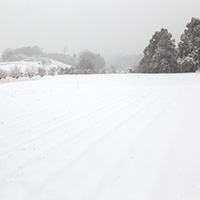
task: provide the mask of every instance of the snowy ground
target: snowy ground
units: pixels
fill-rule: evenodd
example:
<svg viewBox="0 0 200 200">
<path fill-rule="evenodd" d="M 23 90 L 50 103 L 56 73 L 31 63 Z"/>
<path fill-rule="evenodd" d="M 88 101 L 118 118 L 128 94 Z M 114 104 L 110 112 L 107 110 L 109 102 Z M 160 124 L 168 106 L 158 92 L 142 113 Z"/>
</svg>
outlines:
<svg viewBox="0 0 200 200">
<path fill-rule="evenodd" d="M 127 74 L 125 75 L 79 75 L 47 77 L 42 79 L 25 82 L 4 83 L 0 84 L 0 200 L 6 200 L 200 200 L 200 75 L 192 74 L 162 75 L 147 75 Z"/>
<path fill-rule="evenodd" d="M 55 68 L 59 67 L 64 68 L 70 68 L 73 66 L 66 64 L 51 59 L 43 58 L 50 63 L 43 65 L 41 61 L 40 61 L 42 58 L 39 59 L 39 61 L 25 61 L 26 60 L 21 61 L 5 62 L 0 62 L 0 69 L 2 69 L 8 72 L 14 67 L 16 66 L 20 68 L 23 71 L 21 72 L 25 72 L 28 67 L 30 69 L 31 67 L 37 69 L 40 67 L 45 68 L 47 70 L 51 68 Z"/>
</svg>

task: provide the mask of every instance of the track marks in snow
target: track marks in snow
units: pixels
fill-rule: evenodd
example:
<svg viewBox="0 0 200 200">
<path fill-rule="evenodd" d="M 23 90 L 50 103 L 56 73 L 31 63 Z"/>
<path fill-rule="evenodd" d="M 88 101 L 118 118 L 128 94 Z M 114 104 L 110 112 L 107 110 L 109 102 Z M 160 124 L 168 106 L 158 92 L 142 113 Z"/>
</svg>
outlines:
<svg viewBox="0 0 200 200">
<path fill-rule="evenodd" d="M 115 103 L 111 104 L 110 103 L 108 108 L 106 105 L 106 114 L 108 114 L 108 116 L 102 115 L 104 116 L 101 116 L 102 112 L 102 108 L 100 109 L 95 109 L 95 115 L 100 116 L 95 118 L 97 118 L 96 121 L 89 125 L 86 123 L 89 119 L 90 121 L 91 116 L 85 118 L 80 118 L 78 119 L 83 119 L 78 121 L 80 128 L 76 130 L 77 122 L 74 125 L 71 121 L 68 127 L 64 126 L 61 130 L 59 126 L 59 128 L 56 128 L 41 135 L 37 138 L 35 138 L 31 140 L 24 144 L 26 146 L 19 146 L 16 148 L 12 149 L 5 154 L 11 153 L 9 154 L 12 155 L 12 151 L 14 151 L 15 156 L 19 157 L 19 161 L 21 156 L 24 152 L 20 150 L 24 150 L 30 148 L 27 147 L 32 146 L 30 149 L 35 149 L 35 150 L 39 148 L 38 145 L 42 147 L 45 147 L 45 151 L 44 153 L 49 151 L 48 148 L 52 151 L 55 151 L 56 148 L 60 148 L 60 146 L 64 146 L 67 141 L 68 143 L 68 140 L 73 140 L 78 139 L 77 144 L 84 141 L 83 140 L 83 139 L 87 140 L 93 133 L 98 132 L 98 137 L 101 136 L 101 132 L 103 132 L 102 127 L 104 123 L 105 127 L 109 127 L 109 125 L 102 122 L 106 121 L 113 126 L 114 126 L 116 123 L 118 127 L 122 122 L 120 123 L 115 119 L 117 115 L 121 112 L 124 115 L 123 113 L 126 113 L 129 108 L 134 106 L 135 102 L 131 97 L 130 95 L 130 99 L 125 101 L 125 105 L 120 103 L 120 104 L 115 105 Z M 69 137 L 66 133 L 69 128 L 69 131 L 73 130 L 72 135 L 69 139 Z M 40 153 L 42 152 L 44 148 L 40 148 Z M 18 156 L 14 150 L 18 150 Z M 122 119 L 127 120 L 126 118 L 124 119 L 122 115 Z M 118 103 L 122 101 L 123 100 L 119 100 Z M 33 146 L 32 143 L 36 143 Z M 31 151 L 34 153 L 35 155 L 35 151 Z M 109 109 L 111 113 L 108 112 Z M 112 110 L 116 110 L 115 112 Z M 108 131 L 112 131 L 112 129 Z M 101 130 L 100 132 L 97 130 Z M 46 145 L 43 144 L 46 143 Z M 75 142 L 74 145 L 76 145 Z M 31 156 L 30 154 L 29 157 Z"/>
<path fill-rule="evenodd" d="M 80 91 L 65 91 L 69 87 L 61 83 L 59 78 L 49 85 L 47 79 L 37 84 L 30 84 L 33 88 L 30 93 L 23 95 L 24 88 L 15 96 L 16 104 L 28 106 L 32 106 L 27 112 L 23 111 L 21 115 L 17 106 L 13 106 L 13 113 L 18 119 L 0 126 L 1 133 L 0 146 L 0 198 L 7 200 L 13 199 L 13 194 L 17 194 L 15 200 L 30 199 L 34 200 L 41 199 L 72 199 L 76 200 L 109 199 L 148 199 L 153 200 L 162 198 L 156 190 L 166 177 L 165 165 L 170 161 L 172 169 L 173 163 L 170 159 L 174 151 L 174 143 L 180 136 L 180 127 L 185 121 L 184 116 L 188 113 L 187 109 L 181 109 L 187 107 L 192 109 L 191 114 L 195 109 L 199 109 L 197 102 L 191 108 L 190 103 L 192 98 L 183 101 L 189 94 L 198 99 L 200 95 L 194 95 L 198 88 L 189 89 L 180 91 L 181 87 L 170 86 L 167 82 L 167 87 L 141 87 L 129 86 L 133 77 L 129 77 L 128 88 L 123 80 L 124 91 L 116 82 L 112 82 L 112 88 L 90 88 Z M 88 85 L 92 85 L 93 80 L 89 78 L 84 82 Z M 161 186 L 163 194 L 168 192 Z M 14 97 L 2 96 L 8 100 Z M 32 110 L 34 115 L 29 115 Z M 199 149 L 196 145 L 195 152 Z M 37 87 L 41 84 L 45 84 L 41 87 Z M 48 101 L 45 105 L 45 97 Z M 198 182 L 194 187 L 198 188 Z M 9 117 L 8 113 L 3 116 Z M 198 126 L 191 121 L 192 125 Z M 196 110 L 195 115 L 199 115 Z M 185 132 L 185 137 L 189 136 Z M 12 104 L 9 109 L 12 110 Z M 194 167 L 197 173 L 198 169 Z"/>
<path fill-rule="evenodd" d="M 20 142 L 21 144 L 24 138 L 25 140 L 27 136 L 28 137 L 27 141 L 28 140 L 35 140 L 40 139 L 43 135 L 44 134 L 44 137 L 51 132 L 55 133 L 57 138 L 59 134 L 56 132 L 60 130 L 68 126 L 66 125 L 75 125 L 75 127 L 77 123 L 82 124 L 87 124 L 86 121 L 90 120 L 90 115 L 94 114 L 99 116 L 102 117 L 101 114 L 102 114 L 102 110 L 106 110 L 110 107 L 111 110 L 114 106 L 116 110 L 117 108 L 118 110 L 118 103 L 121 104 L 126 103 L 127 96 L 124 97 L 120 97 L 119 99 L 115 100 L 112 101 L 113 97 L 110 102 L 109 99 L 107 99 L 85 107 L 84 104 L 79 110 L 75 109 L 74 111 L 68 112 L 63 109 L 57 110 L 55 110 L 53 116 L 56 116 L 53 122 L 57 121 L 56 122 L 56 123 L 49 124 L 48 112 L 46 119 L 44 115 L 40 121 L 39 119 L 39 124 L 37 123 L 33 126 L 26 126 L 23 131 L 18 132 L 14 131 L 12 131 L 16 133 L 14 134 L 6 137 L 0 140 L 0 142 L 4 141 L 5 143 L 7 138 L 8 140 L 6 147 L 9 142 L 17 144 L 17 140 L 14 138 L 19 137 Z M 28 122 L 33 120 L 35 119 L 27 119 L 26 123 L 29 124 Z M 21 126 L 23 126 L 24 122 L 22 122 L 24 121 L 20 122 Z M 31 132 L 31 134 L 27 134 L 27 132 Z M 56 105 L 51 106 L 56 108 Z M 133 97 L 133 94 L 129 95 Z M 58 113 L 62 113 L 60 114 L 58 116 Z M 44 132 L 42 135 L 41 132 Z M 38 110 L 39 114 L 40 110 Z M 34 137 L 33 138 L 29 138 L 30 137 Z M 1 144 L 3 147 L 2 142 Z M 20 135 L 23 134 L 25 135 Z"/>
</svg>

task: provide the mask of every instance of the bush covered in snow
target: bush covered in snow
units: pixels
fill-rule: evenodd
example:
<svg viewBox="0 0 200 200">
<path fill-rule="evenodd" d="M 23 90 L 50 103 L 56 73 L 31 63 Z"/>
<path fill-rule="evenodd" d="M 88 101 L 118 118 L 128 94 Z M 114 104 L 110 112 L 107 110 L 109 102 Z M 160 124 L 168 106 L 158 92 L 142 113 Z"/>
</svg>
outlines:
<svg viewBox="0 0 200 200">
<path fill-rule="evenodd" d="M 0 80 L 7 77 L 7 72 L 5 70 L 1 69 L 0 70 Z"/>
<path fill-rule="evenodd" d="M 48 75 L 52 76 L 56 75 L 57 70 L 56 67 L 50 67 L 48 70 Z"/>
<path fill-rule="evenodd" d="M 36 68 L 33 66 L 29 67 L 26 67 L 25 72 L 25 74 L 24 75 L 30 78 L 31 78 L 36 75 Z"/>
<path fill-rule="evenodd" d="M 42 77 L 46 75 L 46 69 L 43 67 L 38 67 L 38 75 Z"/>
<path fill-rule="evenodd" d="M 23 76 L 23 72 L 22 72 L 21 68 L 16 65 L 15 67 L 10 68 L 9 75 L 10 77 L 18 79 L 18 78 Z"/>
</svg>

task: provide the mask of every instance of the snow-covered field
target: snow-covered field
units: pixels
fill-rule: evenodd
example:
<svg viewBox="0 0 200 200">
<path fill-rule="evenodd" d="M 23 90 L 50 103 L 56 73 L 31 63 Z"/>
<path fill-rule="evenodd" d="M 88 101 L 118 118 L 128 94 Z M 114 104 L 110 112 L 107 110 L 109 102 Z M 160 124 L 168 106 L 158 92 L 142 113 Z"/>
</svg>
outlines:
<svg viewBox="0 0 200 200">
<path fill-rule="evenodd" d="M 47 77 L 37 80 L 0 84 L 0 200 L 200 200 L 200 75 L 194 74 L 154 75 L 122 74 L 120 75 L 76 75 Z"/>
</svg>

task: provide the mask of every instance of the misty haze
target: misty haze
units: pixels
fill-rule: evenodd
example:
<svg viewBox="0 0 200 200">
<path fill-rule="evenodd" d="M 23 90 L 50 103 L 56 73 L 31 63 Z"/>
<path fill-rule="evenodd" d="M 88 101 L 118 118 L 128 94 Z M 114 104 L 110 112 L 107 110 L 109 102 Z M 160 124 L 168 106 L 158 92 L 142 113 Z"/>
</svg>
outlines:
<svg viewBox="0 0 200 200">
<path fill-rule="evenodd" d="M 195 0 L 186 1 L 176 0 L 172 1 L 144 0 L 40 0 L 0 0 L 0 22 L 1 26 L 0 41 L 0 200 L 162 200 L 200 200 L 200 134 L 200 29 L 199 2 Z"/>
</svg>

